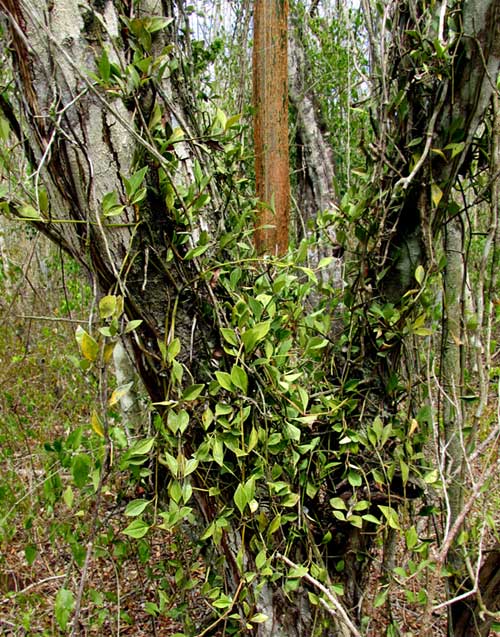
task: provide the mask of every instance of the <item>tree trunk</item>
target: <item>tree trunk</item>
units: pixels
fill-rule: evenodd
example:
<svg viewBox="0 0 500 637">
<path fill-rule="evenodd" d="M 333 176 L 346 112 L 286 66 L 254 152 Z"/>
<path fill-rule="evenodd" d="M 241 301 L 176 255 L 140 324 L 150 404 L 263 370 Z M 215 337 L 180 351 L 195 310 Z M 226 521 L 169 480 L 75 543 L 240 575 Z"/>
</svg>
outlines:
<svg viewBox="0 0 500 637">
<path fill-rule="evenodd" d="M 254 240 L 258 252 L 272 255 L 286 252 L 288 245 L 290 197 L 288 134 L 288 97 L 287 34 L 288 0 L 256 0 L 254 10 L 253 81 L 254 134 L 256 188 L 259 204 Z"/>
<path fill-rule="evenodd" d="M 311 240 L 308 255 L 311 268 L 316 268 L 322 258 L 333 257 L 332 263 L 317 274 L 324 283 L 328 282 L 336 287 L 341 287 L 341 250 L 336 240 L 332 222 L 328 220 L 324 233 L 317 233 L 314 226 L 318 214 L 333 211 L 336 207 L 334 188 L 334 180 L 335 176 L 333 150 L 326 137 L 326 128 L 322 120 L 321 111 L 310 85 L 312 75 L 305 54 L 303 40 L 303 32 L 307 30 L 307 20 L 298 24 L 296 20 L 291 20 L 289 43 L 289 92 L 291 105 L 295 111 L 295 139 L 297 191 L 296 197 L 297 207 L 295 224 L 297 237 L 306 237 Z"/>
<path fill-rule="evenodd" d="M 463 462 L 464 454 L 462 401 L 463 391 L 462 369 L 463 319 L 463 296 L 464 274 L 463 251 L 463 233 L 462 220 L 458 217 L 449 221 L 445 229 L 445 245 L 446 265 L 444 275 L 444 304 L 441 375 L 443 391 L 442 400 L 444 435 L 444 456 L 445 460 L 444 473 L 447 479 L 446 492 L 447 514 L 447 528 L 451 528 L 463 508 Z"/>
</svg>

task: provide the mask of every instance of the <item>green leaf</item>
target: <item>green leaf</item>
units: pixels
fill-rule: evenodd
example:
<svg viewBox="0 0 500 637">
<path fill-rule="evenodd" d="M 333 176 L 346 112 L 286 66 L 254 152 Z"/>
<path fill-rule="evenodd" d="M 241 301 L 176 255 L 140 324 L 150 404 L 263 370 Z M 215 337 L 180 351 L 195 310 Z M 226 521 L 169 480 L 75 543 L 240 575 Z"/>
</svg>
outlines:
<svg viewBox="0 0 500 637">
<path fill-rule="evenodd" d="M 145 536 L 148 531 L 150 527 L 147 523 L 140 518 L 138 518 L 130 523 L 122 532 L 132 538 L 139 539 Z"/>
<path fill-rule="evenodd" d="M 63 499 L 68 509 L 71 509 L 73 505 L 74 500 L 74 496 L 73 491 L 70 485 L 69 484 L 63 493 Z"/>
<path fill-rule="evenodd" d="M 352 469 L 350 469 L 347 477 L 349 482 L 351 486 L 356 487 L 358 487 L 362 485 L 362 477 L 360 473 Z"/>
<path fill-rule="evenodd" d="M 172 134 L 166 142 L 167 147 L 178 142 L 182 141 L 184 138 L 184 134 L 183 130 L 179 127 L 178 127 L 173 130 Z"/>
<path fill-rule="evenodd" d="M 420 286 L 423 282 L 425 277 L 425 271 L 422 265 L 418 265 L 416 269 L 415 270 L 415 279 Z"/>
<path fill-rule="evenodd" d="M 178 433 L 183 434 L 187 427 L 189 423 L 189 413 L 184 409 L 182 409 L 177 412 L 170 410 L 168 414 L 167 421 L 167 425 L 174 434 Z"/>
<path fill-rule="evenodd" d="M 133 196 L 131 197 L 130 202 L 129 200 L 130 205 L 136 205 L 146 198 L 147 190 L 146 188 L 142 188 L 138 190 L 137 190 Z"/>
<path fill-rule="evenodd" d="M 104 48 L 98 64 L 98 68 L 100 76 L 105 82 L 108 82 L 110 78 L 110 70 L 111 68 L 107 52 Z"/>
<path fill-rule="evenodd" d="M 246 394 L 248 390 L 248 378 L 246 373 L 244 369 L 237 365 L 233 365 L 230 376 L 231 381 L 235 386 L 239 388 Z"/>
<path fill-rule="evenodd" d="M 233 499 L 237 507 L 241 514 L 242 514 L 248 502 L 247 497 L 245 491 L 245 487 L 240 483 L 237 488 L 234 494 Z"/>
<path fill-rule="evenodd" d="M 181 343 L 180 339 L 176 337 L 168 344 L 167 351 L 167 362 L 171 363 L 177 355 L 181 350 Z"/>
<path fill-rule="evenodd" d="M 27 204 L 20 207 L 19 210 L 21 217 L 32 220 L 42 220 L 39 212 L 32 206 Z"/>
<path fill-rule="evenodd" d="M 28 564 L 31 566 L 35 560 L 37 555 L 37 549 L 36 545 L 30 544 L 28 544 L 24 549 L 25 558 Z"/>
<path fill-rule="evenodd" d="M 432 183 L 431 186 L 431 198 L 434 205 L 436 207 L 438 206 L 440 202 L 443 195 L 443 193 L 441 189 L 436 183 Z"/>
<path fill-rule="evenodd" d="M 407 486 L 406 485 L 408 481 L 409 477 L 409 467 L 407 463 L 401 458 L 400 460 L 400 464 L 401 474 L 403 485 Z"/>
<path fill-rule="evenodd" d="M 232 127 L 238 123 L 241 118 L 241 114 L 239 113 L 228 118 L 226 122 L 225 129 L 226 130 L 230 129 Z"/>
<path fill-rule="evenodd" d="M 211 604 L 216 608 L 222 609 L 231 607 L 233 603 L 231 598 L 224 594 L 222 594 Z"/>
<path fill-rule="evenodd" d="M 204 411 L 202 415 L 202 423 L 205 430 L 207 430 L 214 420 L 214 415 L 210 407 L 207 407 Z"/>
<path fill-rule="evenodd" d="M 246 482 L 244 487 L 245 495 L 247 503 L 251 502 L 253 499 L 255 495 L 255 476 L 251 476 L 247 482 Z"/>
<path fill-rule="evenodd" d="M 287 422 L 285 425 L 285 431 L 288 438 L 293 441 L 298 442 L 300 441 L 301 434 L 301 430 L 299 428 L 292 424 Z"/>
<path fill-rule="evenodd" d="M 400 530 L 399 520 L 397 512 L 393 508 L 389 506 L 378 505 L 378 509 L 379 508 L 386 519 L 390 527 L 396 530 Z"/>
<path fill-rule="evenodd" d="M 199 464 L 199 462 L 197 458 L 191 458 L 186 462 L 182 477 L 186 477 L 192 473 L 196 470 Z"/>
<path fill-rule="evenodd" d="M 251 352 L 255 347 L 257 343 L 264 339 L 270 330 L 271 322 L 272 321 L 268 320 L 256 324 L 256 325 L 251 328 L 247 329 L 242 335 L 242 339 L 246 352 Z"/>
<path fill-rule="evenodd" d="M 139 319 L 137 320 L 132 320 L 128 322 L 124 330 L 125 335 L 126 334 L 131 332 L 138 328 L 143 322 L 143 320 Z"/>
<path fill-rule="evenodd" d="M 334 497 L 329 500 L 331 507 L 338 510 L 347 510 L 347 506 L 345 502 L 342 498 L 336 497 Z"/>
<path fill-rule="evenodd" d="M 452 143 L 448 144 L 445 148 L 445 150 L 451 150 L 451 157 L 452 159 L 458 154 L 462 152 L 465 146 L 465 142 L 461 141 L 463 142 L 456 143 Z"/>
<path fill-rule="evenodd" d="M 271 522 L 268 528 L 268 534 L 271 535 L 275 533 L 281 526 L 282 517 L 281 514 L 277 514 Z"/>
<path fill-rule="evenodd" d="M 221 333 L 224 339 L 231 345 L 235 347 L 239 346 L 238 345 L 238 340 L 234 330 L 233 330 L 229 328 L 221 328 Z"/>
<path fill-rule="evenodd" d="M 374 607 L 377 608 L 381 606 L 385 603 L 387 596 L 388 592 L 388 588 L 385 588 L 380 591 L 377 594 L 374 601 Z"/>
<path fill-rule="evenodd" d="M 320 260 L 318 264 L 317 269 L 320 270 L 327 267 L 335 260 L 334 257 L 330 256 L 331 257 L 324 257 Z"/>
<path fill-rule="evenodd" d="M 182 400 L 187 401 L 193 401 L 197 399 L 203 391 L 205 384 L 194 384 L 190 386 L 184 390 L 182 396 Z"/>
<path fill-rule="evenodd" d="M 302 564 L 297 564 L 297 566 L 293 566 L 288 572 L 288 577 L 294 578 L 303 577 L 308 574 L 309 570 L 307 567 Z"/>
<path fill-rule="evenodd" d="M 267 561 L 267 557 L 266 550 L 262 549 L 257 555 L 255 559 L 255 565 L 257 569 L 257 570 L 261 570 L 266 563 Z"/>
<path fill-rule="evenodd" d="M 216 371 L 215 375 L 220 386 L 224 389 L 231 391 L 234 389 L 231 378 L 231 375 L 226 372 Z"/>
<path fill-rule="evenodd" d="M 99 313 L 101 319 L 105 319 L 111 317 L 114 313 L 116 309 L 117 305 L 117 299 L 115 295 L 107 295 L 102 298 L 99 302 Z"/>
<path fill-rule="evenodd" d="M 414 526 L 412 526 L 406 531 L 405 535 L 406 543 L 408 549 L 411 550 L 417 545 L 418 541 L 418 534 Z"/>
<path fill-rule="evenodd" d="M 91 426 L 94 432 L 101 437 L 104 437 L 105 432 L 103 424 L 99 416 L 95 410 L 92 411 L 91 420 Z"/>
<path fill-rule="evenodd" d="M 357 515 L 349 515 L 346 519 L 347 522 L 353 526 L 357 527 L 358 528 L 362 528 L 362 517 L 361 517 Z"/>
<path fill-rule="evenodd" d="M 135 517 L 143 513 L 143 512 L 151 502 L 150 500 L 145 500 L 137 499 L 129 502 L 126 507 L 125 511 L 125 515 L 131 517 Z"/>
<path fill-rule="evenodd" d="M 92 463 L 90 457 L 86 454 L 79 454 L 73 457 L 71 465 L 71 470 L 72 476 L 76 486 L 79 488 L 83 487 L 87 484 Z"/>
<path fill-rule="evenodd" d="M 151 33 L 157 32 L 157 31 L 165 29 L 168 25 L 172 23 L 173 19 L 171 16 L 167 18 L 159 16 L 154 16 L 149 19 L 149 23 L 146 29 Z"/>
<path fill-rule="evenodd" d="M 56 595 L 55 602 L 55 618 L 61 630 L 65 631 L 67 627 L 69 619 L 74 607 L 75 602 L 73 593 L 69 590 L 61 587 Z"/>
<path fill-rule="evenodd" d="M 186 261 L 190 260 L 202 255 L 209 248 L 209 244 L 205 244 L 203 245 L 199 245 L 193 248 L 192 248 L 185 254 L 184 259 Z"/>
<path fill-rule="evenodd" d="M 176 458 L 175 458 L 170 454 L 168 452 L 164 452 L 165 459 L 164 460 L 160 458 L 160 462 L 168 467 L 174 477 L 177 477 L 179 470 L 179 464 Z"/>
<path fill-rule="evenodd" d="M 215 439 L 213 446 L 212 453 L 214 461 L 220 466 L 222 467 L 224 460 L 223 442 L 219 439 Z"/>
<path fill-rule="evenodd" d="M 436 469 L 429 471 L 425 474 L 423 478 L 425 483 L 428 484 L 435 484 L 439 479 L 439 473 L 437 469 Z"/>
<path fill-rule="evenodd" d="M 182 364 L 175 360 L 173 360 L 172 363 L 172 379 L 180 385 L 182 382 L 183 372 L 184 368 L 183 368 Z"/>
<path fill-rule="evenodd" d="M 129 198 L 138 190 L 142 183 L 148 170 L 148 166 L 145 166 L 135 173 L 128 179 L 123 179 L 124 183 L 126 192 Z"/>
<path fill-rule="evenodd" d="M 151 450 L 155 442 L 155 438 L 147 438 L 149 439 L 140 440 L 136 442 L 129 448 L 128 453 L 130 456 L 137 455 L 147 455 Z"/>
</svg>

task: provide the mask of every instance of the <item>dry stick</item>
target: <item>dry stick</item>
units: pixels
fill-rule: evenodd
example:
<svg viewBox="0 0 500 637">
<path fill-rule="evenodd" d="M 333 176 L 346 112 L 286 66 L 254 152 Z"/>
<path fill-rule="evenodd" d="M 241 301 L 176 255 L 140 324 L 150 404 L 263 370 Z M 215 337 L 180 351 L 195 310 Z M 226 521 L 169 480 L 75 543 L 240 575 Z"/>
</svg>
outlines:
<svg viewBox="0 0 500 637">
<path fill-rule="evenodd" d="M 488 468 L 476 484 L 469 498 L 465 504 L 460 514 L 455 521 L 445 538 L 441 548 L 436 558 L 437 574 L 444 563 L 453 542 L 471 509 L 476 502 L 480 491 L 493 472 L 500 467 L 500 459 Z M 430 619 L 431 613 L 438 609 L 452 604 L 461 599 L 469 596 L 470 592 L 457 597 L 435 606 L 430 606 L 434 597 L 437 579 L 437 575 L 431 579 L 428 591 L 428 598 L 429 602 L 425 611 L 422 622 L 423 631 L 422 634 L 424 637 L 430 634 Z M 475 582 L 473 587 L 477 589 L 477 582 Z"/>
<path fill-rule="evenodd" d="M 30 315 L 16 315 L 16 319 L 29 320 L 39 321 L 60 322 L 65 322 L 75 324 L 86 324 L 89 319 L 77 319 L 62 317 L 58 317 Z"/>
<path fill-rule="evenodd" d="M 328 606 L 325 601 L 320 599 L 320 601 L 330 613 L 335 615 L 336 610 L 344 623 L 355 637 L 361 637 L 361 635 L 350 619 L 346 611 L 333 592 L 316 579 L 306 572 L 302 577 L 305 580 L 321 591 L 327 598 L 335 610 Z M 276 553 L 276 557 L 280 559 L 291 568 L 298 568 L 298 565 L 293 562 L 281 553 Z"/>
<path fill-rule="evenodd" d="M 31 583 L 21 590 L 15 592 L 15 594 L 0 600 L 0 604 L 11 602 L 13 598 L 26 593 L 30 590 L 37 587 L 44 585 L 46 583 L 57 580 L 67 578 L 66 574 L 62 575 L 50 576 L 38 581 Z"/>
<path fill-rule="evenodd" d="M 195 637 L 202 637 L 208 633 L 214 628 L 229 615 L 232 611 L 237 600 L 244 583 L 244 580 L 241 580 L 239 583 L 231 604 L 221 616 L 216 619 L 216 620 L 200 633 Z"/>
<path fill-rule="evenodd" d="M 88 541 L 84 564 L 81 573 L 80 582 L 75 602 L 75 606 L 72 629 L 70 637 L 76 637 L 81 634 L 79 626 L 79 619 L 81 611 L 81 605 L 89 568 L 90 559 L 93 551 L 94 543 L 97 534 L 98 526 L 98 519 L 104 482 L 107 473 L 107 469 L 109 458 L 109 445 L 106 445 L 106 448 L 101 470 L 98 486 L 96 491 L 95 508 L 93 517 L 92 517 L 90 537 Z"/>
</svg>

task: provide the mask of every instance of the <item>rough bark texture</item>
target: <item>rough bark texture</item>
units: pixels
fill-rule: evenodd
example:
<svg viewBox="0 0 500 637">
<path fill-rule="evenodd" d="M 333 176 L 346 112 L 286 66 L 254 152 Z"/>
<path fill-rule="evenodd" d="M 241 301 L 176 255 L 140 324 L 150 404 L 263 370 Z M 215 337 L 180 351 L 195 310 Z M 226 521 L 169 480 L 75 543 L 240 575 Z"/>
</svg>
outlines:
<svg viewBox="0 0 500 637">
<path fill-rule="evenodd" d="M 256 183 L 257 196 L 262 204 L 259 208 L 255 233 L 255 244 L 259 252 L 273 255 L 285 253 L 288 246 L 290 206 L 288 131 L 288 101 L 287 30 L 288 0 L 257 0 L 254 10 L 253 86 L 255 163 Z"/>
<path fill-rule="evenodd" d="M 447 493 L 449 507 L 450 525 L 455 521 L 463 506 L 462 460 L 463 456 L 461 434 L 463 424 L 462 403 L 463 388 L 461 347 L 463 342 L 462 308 L 463 302 L 462 295 L 464 271 L 463 254 L 463 235 L 462 220 L 458 217 L 448 222 L 445 231 L 445 244 L 446 266 L 444 274 L 444 287 L 443 348 L 441 370 L 442 383 L 444 391 L 443 402 L 443 414 L 445 457 L 446 459 L 445 474 L 448 478 Z"/>
<path fill-rule="evenodd" d="M 48 193 L 49 207 L 37 227 L 82 263 L 96 278 L 103 294 L 112 291 L 125 295 L 127 316 L 144 320 L 137 339 L 133 341 L 136 364 L 152 399 L 163 400 L 164 394 L 157 340 L 164 339 L 171 319 L 169 315 L 175 305 L 180 309 L 175 317 L 175 334 L 192 347 L 199 331 L 193 331 L 197 305 L 185 283 L 196 272 L 194 263 L 166 266 L 166 256 L 175 227 L 169 220 L 165 202 L 159 199 L 154 177 L 166 161 L 151 144 L 145 127 L 158 94 L 157 87 L 146 85 L 139 92 L 131 90 L 129 99 L 109 97 L 106 88 L 89 79 L 88 71 L 98 72 L 96 67 L 105 48 L 110 61 L 123 70 L 130 64 L 131 50 L 120 19 L 121 7 L 110 2 L 88 10 L 74 0 L 58 0 L 48 3 L 1 1 L 0 6 L 8 22 L 18 87 L 24 119 L 17 123 L 32 162 L 37 186 L 44 183 Z M 103 218 L 102 200 L 106 193 L 116 191 L 119 201 L 126 202 L 123 177 L 128 177 L 136 170 L 137 160 L 146 153 L 149 164 L 147 199 L 140 209 L 127 204 L 119 218 Z M 172 78 L 162 81 L 162 107 L 170 121 L 186 123 L 185 104 Z M 175 36 L 175 29 L 153 35 L 152 52 L 159 50 Z M 176 150 L 181 165 L 188 171 L 192 155 L 178 143 Z M 143 2 L 133 17 L 140 19 L 158 8 Z M 204 218 L 205 227 L 217 227 L 212 218 Z"/>
<path fill-rule="evenodd" d="M 311 82 L 312 74 L 307 62 L 301 36 L 308 24 L 297 24 L 292 19 L 289 41 L 289 91 L 290 101 L 295 113 L 295 128 L 296 162 L 295 171 L 297 178 L 297 197 L 298 206 L 296 224 L 296 233 L 298 237 L 311 237 L 314 231 L 311 227 L 318 214 L 335 208 L 334 181 L 335 175 L 333 150 L 328 140 L 320 109 L 312 89 Z M 335 239 L 334 229 L 330 226 L 322 240 L 313 241 L 308 253 L 311 267 L 315 268 L 323 257 L 335 257 L 330 267 L 323 269 L 319 274 L 324 282 L 328 281 L 339 287 L 341 283 L 341 273 L 339 247 Z"/>
<path fill-rule="evenodd" d="M 500 546 L 498 542 L 488 553 L 482 565 L 478 585 L 481 598 L 481 604 L 475 595 L 457 603 L 452 606 L 452 637 L 487 637 L 490 633 L 493 620 L 492 614 L 500 612 Z M 483 610 L 487 610 L 489 614 L 484 614 Z"/>
</svg>

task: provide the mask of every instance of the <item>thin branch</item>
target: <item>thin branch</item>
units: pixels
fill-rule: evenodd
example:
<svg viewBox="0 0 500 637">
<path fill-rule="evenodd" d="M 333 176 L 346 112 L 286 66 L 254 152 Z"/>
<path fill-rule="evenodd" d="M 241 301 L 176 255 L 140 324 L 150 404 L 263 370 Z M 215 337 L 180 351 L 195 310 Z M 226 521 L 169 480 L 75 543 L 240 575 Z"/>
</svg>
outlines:
<svg viewBox="0 0 500 637">
<path fill-rule="evenodd" d="M 26 593 L 32 589 L 43 585 L 49 582 L 61 579 L 65 579 L 67 577 L 65 573 L 64 575 L 60 575 L 50 576 L 38 581 L 31 583 L 21 590 L 17 591 L 13 595 L 4 598 L 0 600 L 0 604 L 5 604 L 11 602 L 13 598 Z"/>
<path fill-rule="evenodd" d="M 445 81 L 441 90 L 441 95 L 434 111 L 431 117 L 426 135 L 426 143 L 424 149 L 420 158 L 415 165 L 412 171 L 407 177 L 399 179 L 394 186 L 395 192 L 400 188 L 407 191 L 407 189 L 418 173 L 426 160 L 431 148 L 436 122 L 446 98 L 447 94 L 448 82 Z"/>
<path fill-rule="evenodd" d="M 75 319 L 63 317 L 55 317 L 32 315 L 16 315 L 16 319 L 27 320 L 43 321 L 56 322 L 65 322 L 75 324 L 83 324 L 87 323 L 88 319 Z"/>
<path fill-rule="evenodd" d="M 240 580 L 231 604 L 220 617 L 219 617 L 211 624 L 195 637 L 203 637 L 210 632 L 222 621 L 231 613 L 238 598 L 244 583 L 244 580 Z"/>
<path fill-rule="evenodd" d="M 346 626 L 355 637 L 361 637 L 361 635 L 352 622 L 349 616 L 341 603 L 338 599 L 333 591 L 329 589 L 316 579 L 306 572 L 305 574 L 301 577 L 323 593 L 339 615 L 341 619 Z M 287 557 L 280 553 L 276 553 L 276 557 L 280 559 L 291 568 L 298 568 L 298 565 L 293 562 Z M 326 607 L 329 611 L 333 611 L 333 610 L 326 605 Z M 323 600 L 321 600 L 324 606 L 327 603 Z"/>
</svg>

